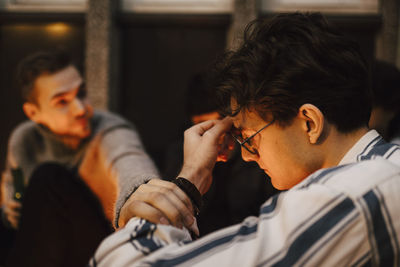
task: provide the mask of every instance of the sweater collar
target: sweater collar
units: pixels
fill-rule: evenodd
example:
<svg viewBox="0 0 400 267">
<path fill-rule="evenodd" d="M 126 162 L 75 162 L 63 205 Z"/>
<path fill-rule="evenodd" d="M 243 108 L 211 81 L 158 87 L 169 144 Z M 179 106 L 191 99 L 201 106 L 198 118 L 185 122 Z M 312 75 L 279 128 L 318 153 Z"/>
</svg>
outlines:
<svg viewBox="0 0 400 267">
<path fill-rule="evenodd" d="M 66 144 L 65 141 L 64 137 L 56 134 L 52 132 L 49 128 L 41 124 L 36 124 L 36 127 L 40 133 L 42 135 L 46 138 L 43 139 L 50 141 L 48 142 L 53 144 L 52 147 L 57 150 L 59 150 L 65 152 L 69 151 L 72 152 L 79 150 L 84 146 L 85 146 L 86 140 L 88 140 L 90 137 L 83 139 L 78 146 L 79 147 L 73 148 L 71 147 Z"/>
</svg>

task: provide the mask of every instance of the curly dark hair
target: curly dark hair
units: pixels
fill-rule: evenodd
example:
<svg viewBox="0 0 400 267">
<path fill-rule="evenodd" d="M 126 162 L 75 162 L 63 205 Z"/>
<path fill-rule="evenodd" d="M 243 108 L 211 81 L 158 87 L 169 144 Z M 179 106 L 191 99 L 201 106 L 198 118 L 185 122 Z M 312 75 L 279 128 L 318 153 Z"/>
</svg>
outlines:
<svg viewBox="0 0 400 267">
<path fill-rule="evenodd" d="M 52 74 L 74 64 L 69 56 L 69 55 L 62 50 L 57 50 L 51 52 L 43 51 L 37 52 L 33 54 L 28 56 L 21 61 L 18 66 L 16 79 L 19 87 L 21 91 L 21 95 L 24 101 L 28 102 L 37 103 L 36 98 L 36 93 L 34 89 L 34 84 L 37 78 L 41 75 L 45 73 Z"/>
<path fill-rule="evenodd" d="M 370 82 L 367 64 L 360 51 L 359 45 L 354 41 L 346 37 L 328 23 L 320 13 L 291 13 L 278 15 L 271 19 L 259 19 L 252 22 L 247 26 L 244 36 L 244 42 L 238 50 L 226 53 L 223 58 L 217 61 L 214 80 L 220 102 L 221 114 L 233 116 L 243 109 L 255 109 L 260 116 L 265 119 L 268 113 L 272 114 L 276 122 L 283 127 L 289 125 L 297 114 L 300 106 L 307 103 L 317 106 L 322 112 L 327 120 L 334 125 L 342 132 L 348 132 L 367 125 L 370 116 L 371 108 Z M 230 108 L 231 98 L 235 99 L 238 105 L 237 111 Z"/>
</svg>

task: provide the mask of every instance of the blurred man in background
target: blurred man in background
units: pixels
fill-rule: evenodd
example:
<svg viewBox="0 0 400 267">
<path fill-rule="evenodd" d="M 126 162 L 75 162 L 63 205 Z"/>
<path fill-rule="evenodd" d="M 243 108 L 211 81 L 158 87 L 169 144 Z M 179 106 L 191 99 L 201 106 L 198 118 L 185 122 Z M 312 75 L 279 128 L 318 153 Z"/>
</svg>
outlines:
<svg viewBox="0 0 400 267">
<path fill-rule="evenodd" d="M 10 136 L 6 166 L 2 181 L 3 200 L 2 215 L 4 225 L 15 230 L 19 229 L 15 247 L 11 257 L 12 266 L 57 266 L 68 259 L 72 266 L 84 264 L 100 241 L 112 231 L 112 224 L 117 222 L 122 205 L 135 188 L 152 178 L 158 178 L 158 173 L 152 161 L 146 153 L 141 143 L 138 133 L 133 125 L 117 115 L 103 111 L 94 111 L 87 98 L 84 80 L 68 55 L 58 51 L 53 53 L 49 52 L 39 52 L 24 59 L 19 68 L 18 80 L 24 102 L 23 111 L 30 120 L 19 124 Z M 99 139 L 98 144 L 100 152 L 105 155 L 104 164 L 115 174 L 101 180 L 88 171 L 79 175 L 77 171 L 90 143 L 95 138 Z M 84 227 L 80 226 L 68 231 L 66 226 L 75 224 L 78 220 L 87 222 Z M 71 216 L 65 211 L 59 212 L 67 206 L 72 213 L 82 209 L 81 216 Z M 85 208 L 86 203 L 93 203 L 97 209 Z M 56 197 L 48 197 L 48 192 L 55 192 Z M 49 161 L 59 165 L 50 164 L 41 165 Z M 83 249 L 74 249 L 78 243 Z"/>
</svg>

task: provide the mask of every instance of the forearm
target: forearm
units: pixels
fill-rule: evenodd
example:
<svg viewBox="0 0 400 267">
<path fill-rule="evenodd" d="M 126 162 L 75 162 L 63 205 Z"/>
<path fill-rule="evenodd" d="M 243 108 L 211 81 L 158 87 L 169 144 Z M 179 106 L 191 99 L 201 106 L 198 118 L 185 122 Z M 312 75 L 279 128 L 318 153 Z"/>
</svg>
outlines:
<svg viewBox="0 0 400 267">
<path fill-rule="evenodd" d="M 131 194 L 135 191 L 137 187 L 151 179 L 159 178 L 158 170 L 152 160 L 146 152 L 137 133 L 132 128 L 122 128 L 120 129 L 116 129 L 103 136 L 101 143 L 102 148 L 104 152 L 107 163 L 118 180 L 118 196 L 116 202 L 115 211 L 116 225 L 118 221 L 120 211 L 122 207 Z"/>
<path fill-rule="evenodd" d="M 131 175 L 123 175 L 119 176 L 118 180 L 119 186 L 119 192 L 115 206 L 115 223 L 117 227 L 121 209 L 128 199 L 135 191 L 139 186 L 147 182 L 152 179 L 158 179 L 159 177 L 157 173 L 152 172 L 137 174 L 131 174 L 128 170 L 127 173 Z"/>
</svg>

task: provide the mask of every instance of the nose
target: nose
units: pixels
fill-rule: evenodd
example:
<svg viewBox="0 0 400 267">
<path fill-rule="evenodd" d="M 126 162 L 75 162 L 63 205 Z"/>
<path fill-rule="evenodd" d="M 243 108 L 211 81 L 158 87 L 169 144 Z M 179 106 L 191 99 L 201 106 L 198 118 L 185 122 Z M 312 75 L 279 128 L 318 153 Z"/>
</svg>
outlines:
<svg viewBox="0 0 400 267">
<path fill-rule="evenodd" d="M 244 161 L 248 162 L 252 161 L 256 161 L 258 158 L 258 154 L 253 154 L 246 150 L 245 148 L 241 147 L 241 154 Z"/>
<path fill-rule="evenodd" d="M 86 106 L 83 100 L 77 98 L 74 100 L 73 109 L 74 115 L 79 116 L 83 116 L 86 112 Z"/>
</svg>

